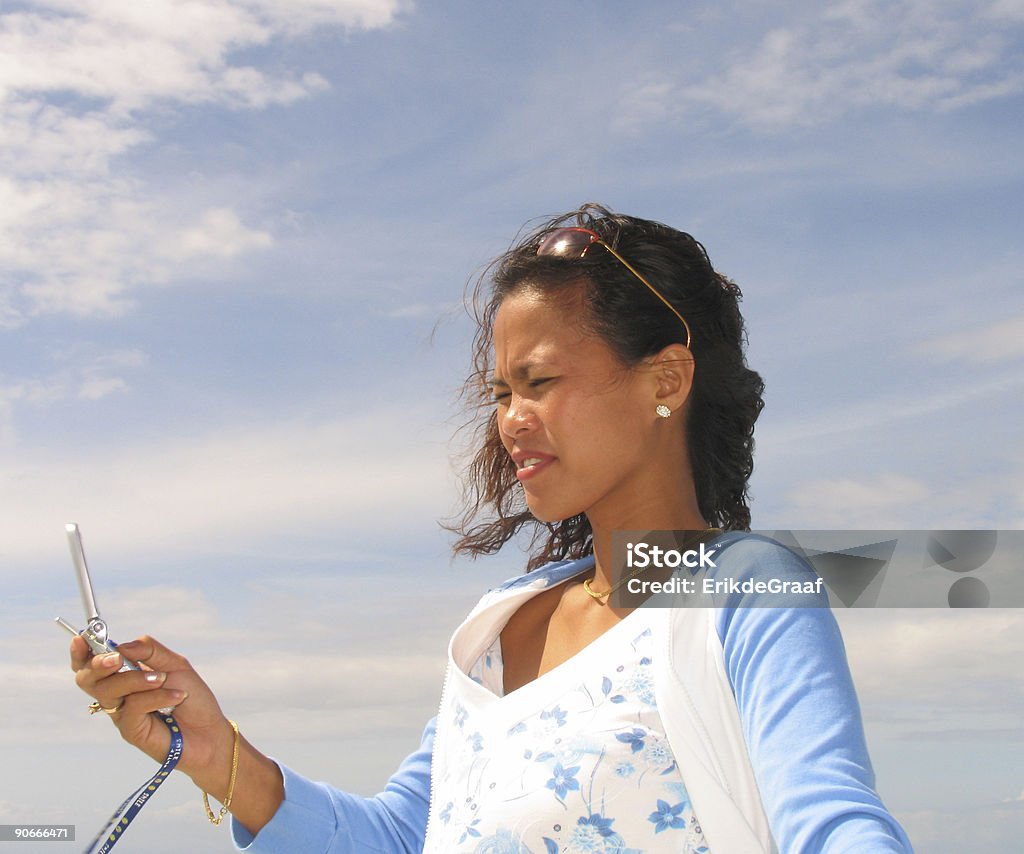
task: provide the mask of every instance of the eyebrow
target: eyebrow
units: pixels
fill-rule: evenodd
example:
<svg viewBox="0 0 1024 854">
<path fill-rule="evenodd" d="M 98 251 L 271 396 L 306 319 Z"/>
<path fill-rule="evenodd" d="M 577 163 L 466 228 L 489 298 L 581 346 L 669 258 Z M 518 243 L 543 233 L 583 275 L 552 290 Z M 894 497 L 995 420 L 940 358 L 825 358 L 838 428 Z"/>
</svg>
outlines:
<svg viewBox="0 0 1024 854">
<path fill-rule="evenodd" d="M 524 379 L 528 377 L 531 371 L 538 367 L 538 363 L 532 362 L 527 362 L 516 367 L 512 372 L 513 376 L 520 379 Z M 500 377 L 493 376 L 486 381 L 489 386 L 497 386 L 508 387 L 508 382 Z"/>
</svg>

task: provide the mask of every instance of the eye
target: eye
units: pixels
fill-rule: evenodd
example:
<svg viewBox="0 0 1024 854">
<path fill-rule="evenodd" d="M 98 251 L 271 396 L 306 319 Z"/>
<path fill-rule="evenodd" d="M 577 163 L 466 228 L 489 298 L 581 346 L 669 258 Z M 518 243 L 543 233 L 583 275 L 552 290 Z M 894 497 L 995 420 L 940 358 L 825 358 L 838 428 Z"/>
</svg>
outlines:
<svg viewBox="0 0 1024 854">
<path fill-rule="evenodd" d="M 496 404 L 501 404 L 511 397 L 512 391 L 508 390 L 507 386 L 501 385 L 502 392 L 496 389 L 500 387 L 492 387 L 491 392 L 491 401 Z M 537 389 L 544 385 L 553 381 L 555 377 L 542 377 L 526 381 L 526 386 L 531 389 Z"/>
</svg>

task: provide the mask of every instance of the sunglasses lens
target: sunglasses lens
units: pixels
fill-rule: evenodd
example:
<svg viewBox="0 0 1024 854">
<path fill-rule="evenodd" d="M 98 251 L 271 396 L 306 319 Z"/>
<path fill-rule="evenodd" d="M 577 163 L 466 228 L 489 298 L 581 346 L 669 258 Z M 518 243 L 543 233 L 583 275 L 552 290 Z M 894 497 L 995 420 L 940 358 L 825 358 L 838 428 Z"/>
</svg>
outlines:
<svg viewBox="0 0 1024 854">
<path fill-rule="evenodd" d="M 598 235 L 588 230 L 577 228 L 561 228 L 553 231 L 545 237 L 538 247 L 536 255 L 541 256 L 553 256 L 574 259 L 582 258 L 590 246 L 599 239 Z"/>
</svg>

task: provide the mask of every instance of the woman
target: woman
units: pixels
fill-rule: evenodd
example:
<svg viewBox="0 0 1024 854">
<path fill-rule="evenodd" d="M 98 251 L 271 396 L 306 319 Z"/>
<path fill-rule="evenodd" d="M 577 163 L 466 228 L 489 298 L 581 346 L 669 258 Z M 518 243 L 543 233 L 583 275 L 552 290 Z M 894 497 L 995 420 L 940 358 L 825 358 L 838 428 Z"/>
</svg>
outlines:
<svg viewBox="0 0 1024 854">
<path fill-rule="evenodd" d="M 125 739 L 161 761 L 168 748 L 168 733 L 152 711 L 173 705 L 187 744 L 179 766 L 203 790 L 230 802 L 235 842 L 252 851 L 419 851 L 446 852 L 701 851 L 909 851 L 909 841 L 875 794 L 858 708 L 840 637 L 823 592 L 799 604 L 819 607 L 759 608 L 737 597 L 717 598 L 705 608 L 643 608 L 644 593 L 620 597 L 641 578 L 666 580 L 669 574 L 626 570 L 613 558 L 613 531 L 690 531 L 716 556 L 713 573 L 749 578 L 814 578 L 805 564 L 770 540 L 740 533 L 748 529 L 747 482 L 752 469 L 753 424 L 762 406 L 762 381 L 745 363 L 738 288 L 713 269 L 700 243 L 673 228 L 588 205 L 539 228 L 494 262 L 475 293 L 479 324 L 469 391 L 486 399 L 456 552 L 492 553 L 526 527 L 534 532 L 528 573 L 487 594 L 453 636 L 439 715 L 428 724 L 421 744 L 374 799 L 361 798 L 313 783 L 266 757 L 233 731 L 212 693 L 184 659 L 148 637 L 120 646 L 120 653 L 149 670 L 119 673 L 120 654 L 90 659 L 81 638 L 71 644 L 77 683 L 107 711 Z"/>
</svg>

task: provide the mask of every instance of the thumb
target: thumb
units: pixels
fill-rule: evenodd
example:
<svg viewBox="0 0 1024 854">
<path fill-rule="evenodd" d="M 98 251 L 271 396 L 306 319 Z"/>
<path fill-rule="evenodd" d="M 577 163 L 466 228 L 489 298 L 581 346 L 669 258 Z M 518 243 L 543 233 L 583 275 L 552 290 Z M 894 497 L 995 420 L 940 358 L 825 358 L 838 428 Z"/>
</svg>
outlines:
<svg viewBox="0 0 1024 854">
<path fill-rule="evenodd" d="M 186 658 L 171 650 L 150 636 L 144 635 L 138 639 L 118 645 L 117 649 L 126 658 L 134 662 L 145 665 L 149 669 L 167 672 L 178 670 L 188 669 L 190 665 Z"/>
</svg>

